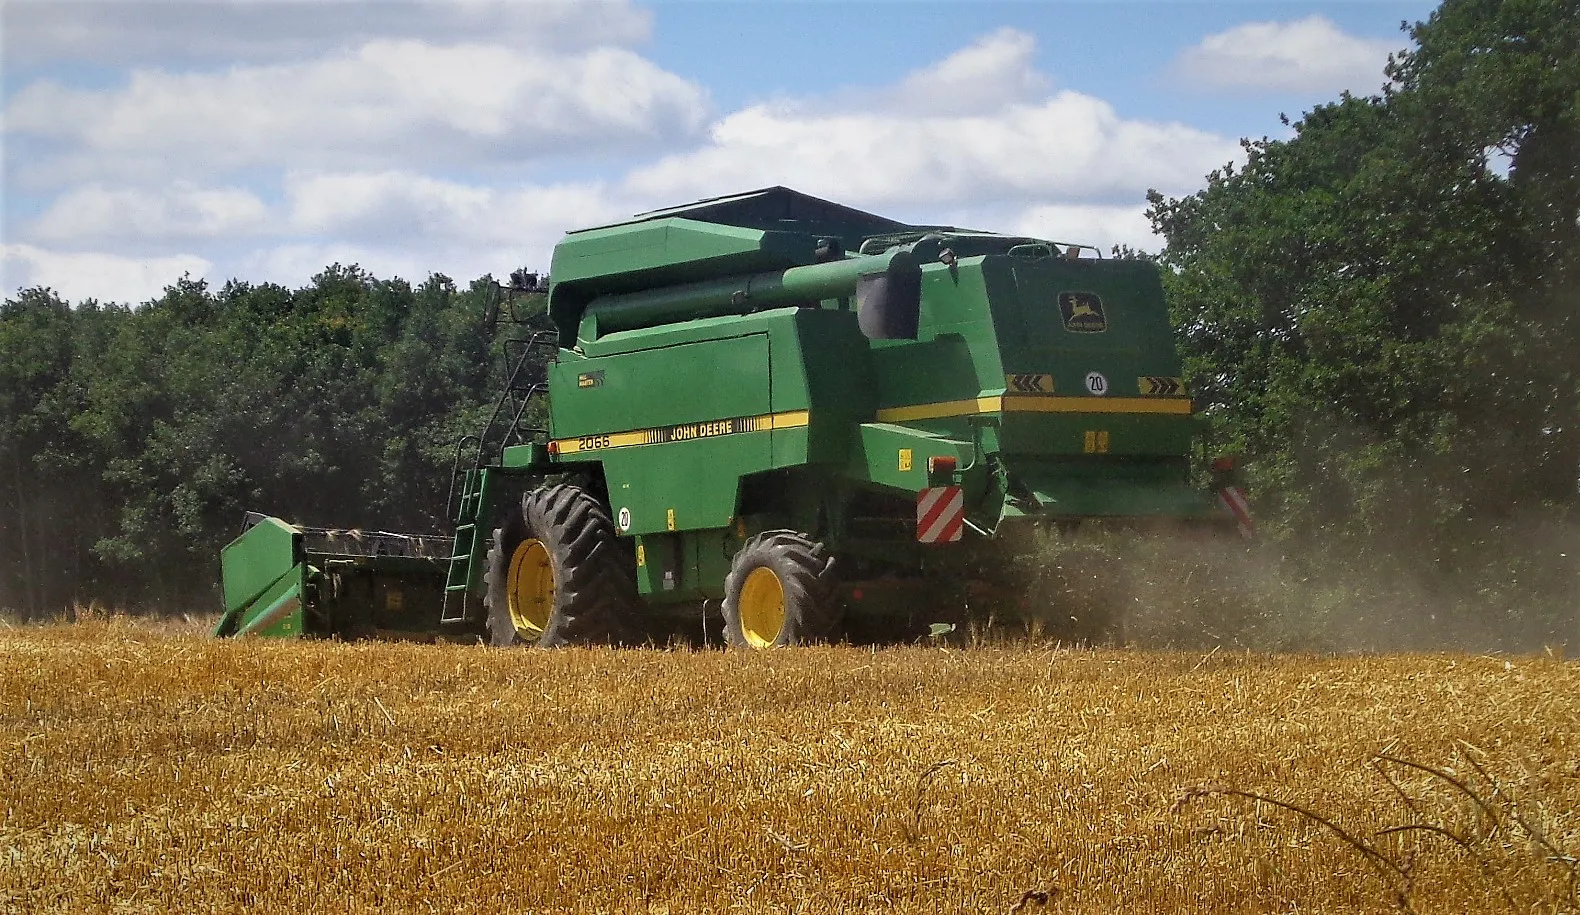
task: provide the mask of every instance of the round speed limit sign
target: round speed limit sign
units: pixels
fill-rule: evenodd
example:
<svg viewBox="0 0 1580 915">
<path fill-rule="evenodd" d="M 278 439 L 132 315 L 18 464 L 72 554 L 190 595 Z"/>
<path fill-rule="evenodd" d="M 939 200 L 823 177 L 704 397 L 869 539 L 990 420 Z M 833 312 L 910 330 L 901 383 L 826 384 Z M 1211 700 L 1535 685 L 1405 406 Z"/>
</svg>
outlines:
<svg viewBox="0 0 1580 915">
<path fill-rule="evenodd" d="M 1098 372 L 1090 372 L 1085 377 L 1085 386 L 1088 392 L 1093 395 L 1101 396 L 1106 394 L 1108 390 L 1108 384 L 1104 375 Z"/>
</svg>

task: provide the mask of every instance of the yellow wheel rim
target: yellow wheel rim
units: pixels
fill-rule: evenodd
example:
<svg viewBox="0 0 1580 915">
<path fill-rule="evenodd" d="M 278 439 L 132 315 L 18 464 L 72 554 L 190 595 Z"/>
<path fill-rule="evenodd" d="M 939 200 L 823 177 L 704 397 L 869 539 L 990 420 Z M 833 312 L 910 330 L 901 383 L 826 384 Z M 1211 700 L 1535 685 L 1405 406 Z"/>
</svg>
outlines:
<svg viewBox="0 0 1580 915">
<path fill-rule="evenodd" d="M 547 628 L 554 604 L 555 586 L 550 554 L 541 540 L 527 539 L 517 546 L 511 558 L 507 580 L 508 609 L 512 624 L 518 632 L 541 633 Z"/>
<path fill-rule="evenodd" d="M 758 567 L 749 573 L 739 596 L 738 603 L 742 634 L 748 644 L 757 649 L 771 647 L 778 639 L 783 629 L 785 620 L 785 608 L 783 587 L 778 577 L 769 567 Z"/>
</svg>

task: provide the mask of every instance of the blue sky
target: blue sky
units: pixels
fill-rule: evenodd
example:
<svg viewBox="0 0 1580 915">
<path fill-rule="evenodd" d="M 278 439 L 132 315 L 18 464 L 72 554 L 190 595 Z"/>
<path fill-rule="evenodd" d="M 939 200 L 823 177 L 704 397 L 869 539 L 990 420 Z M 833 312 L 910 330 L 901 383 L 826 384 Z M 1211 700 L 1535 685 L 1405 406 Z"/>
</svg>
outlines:
<svg viewBox="0 0 1580 915">
<path fill-rule="evenodd" d="M 69 298 L 143 302 L 182 274 L 298 284 L 336 260 L 415 280 L 439 271 L 462 281 L 523 266 L 542 268 L 562 231 L 715 194 L 779 183 L 899 218 L 1156 249 L 1141 210 L 1148 187 L 1178 196 L 1199 189 L 1207 172 L 1239 157 L 1238 138 L 1285 135 L 1279 113 L 1294 116 L 1343 92 L 1376 93 L 1387 53 L 1408 45 L 1399 23 L 1428 17 L 1433 4 L 1414 2 L 1106 2 L 800 3 L 464 0 L 9 0 L 0 8 L 4 77 L 4 200 L 0 207 L 0 280 L 7 290 L 48 284 Z"/>
</svg>

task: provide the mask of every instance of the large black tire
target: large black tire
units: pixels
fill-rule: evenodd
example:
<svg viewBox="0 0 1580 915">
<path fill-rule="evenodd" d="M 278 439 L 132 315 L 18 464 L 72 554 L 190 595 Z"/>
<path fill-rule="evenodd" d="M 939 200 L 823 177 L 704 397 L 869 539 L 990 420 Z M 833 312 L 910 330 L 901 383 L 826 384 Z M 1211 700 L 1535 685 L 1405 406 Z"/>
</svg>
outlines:
<svg viewBox="0 0 1580 915">
<path fill-rule="evenodd" d="M 631 636 L 638 602 L 633 556 L 618 538 L 608 511 L 594 496 L 573 483 L 543 486 L 524 495 L 519 506 L 494 533 L 485 575 L 487 624 L 491 644 L 502 647 L 531 641 L 542 647 L 627 641 Z M 552 575 L 552 609 L 538 632 L 531 625 L 517 626 L 524 614 L 512 612 L 512 560 L 519 550 L 535 541 L 543 546 Z"/>
<path fill-rule="evenodd" d="M 726 582 L 722 611 L 725 641 L 734 648 L 753 649 L 799 645 L 832 639 L 839 625 L 839 611 L 833 587 L 834 562 L 823 546 L 794 531 L 774 530 L 755 535 L 736 555 Z M 748 584 L 758 572 L 752 591 L 767 583 L 770 589 L 776 584 L 782 601 L 782 616 L 776 625 L 762 623 L 763 612 L 754 610 Z"/>
</svg>

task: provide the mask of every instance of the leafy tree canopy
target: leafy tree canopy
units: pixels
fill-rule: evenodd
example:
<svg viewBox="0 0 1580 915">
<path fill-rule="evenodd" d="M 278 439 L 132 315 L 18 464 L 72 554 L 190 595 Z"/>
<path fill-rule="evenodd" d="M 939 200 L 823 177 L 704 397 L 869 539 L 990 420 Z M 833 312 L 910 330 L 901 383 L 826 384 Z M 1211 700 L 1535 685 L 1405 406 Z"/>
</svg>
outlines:
<svg viewBox="0 0 1580 915">
<path fill-rule="evenodd" d="M 1450 0 L 1409 31 L 1417 46 L 1389 63 L 1390 89 L 1376 98 L 1344 97 L 1306 113 L 1288 140 L 1247 141 L 1245 165 L 1215 171 L 1202 192 L 1176 200 L 1152 193 L 1150 216 L 1167 243 L 1162 259 L 1195 390 L 1208 405 L 1217 442 L 1247 455 L 1262 504 L 1288 535 L 1321 531 L 1428 539 L 1443 551 L 1468 531 L 1488 532 L 1528 510 L 1561 511 L 1574 504 L 1580 469 L 1580 385 L 1576 376 L 1580 297 L 1580 21 L 1571 0 Z"/>
<path fill-rule="evenodd" d="M 0 567 L 0 606 L 42 612 L 96 600 L 117 605 L 210 606 L 217 550 L 235 534 L 245 509 L 268 510 L 308 524 L 436 532 L 445 524 L 443 500 L 457 437 L 477 429 L 498 395 L 497 286 L 486 276 L 463 291 L 442 275 L 418 285 L 376 279 L 358 268 L 334 265 L 297 290 L 232 281 L 216 291 L 200 280 L 183 279 L 137 310 L 85 303 L 73 308 L 45 289 L 30 289 L 0 305 L 0 540 L 9 546 Z"/>
</svg>

